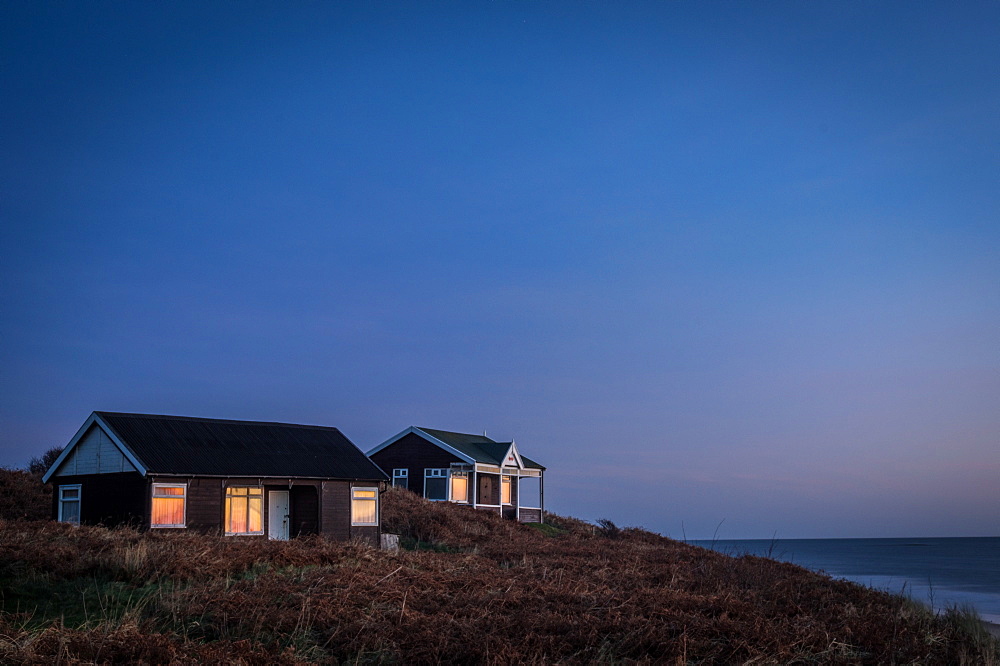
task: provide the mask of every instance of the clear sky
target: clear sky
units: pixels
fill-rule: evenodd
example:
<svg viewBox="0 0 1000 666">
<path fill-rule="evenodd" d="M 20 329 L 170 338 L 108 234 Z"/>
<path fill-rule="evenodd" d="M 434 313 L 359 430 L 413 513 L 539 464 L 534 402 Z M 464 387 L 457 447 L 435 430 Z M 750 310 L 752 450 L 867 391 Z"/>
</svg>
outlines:
<svg viewBox="0 0 1000 666">
<path fill-rule="evenodd" d="M 16 466 L 71 437 L 93 409 L 336 425 L 365 450 L 412 424 L 516 439 L 521 451 L 547 465 L 546 503 L 555 512 L 645 527 L 679 538 L 724 538 L 1000 535 L 1000 4 L 993 2 L 514 2 L 354 3 L 4 2 L 0 15 L 0 465 Z"/>
</svg>

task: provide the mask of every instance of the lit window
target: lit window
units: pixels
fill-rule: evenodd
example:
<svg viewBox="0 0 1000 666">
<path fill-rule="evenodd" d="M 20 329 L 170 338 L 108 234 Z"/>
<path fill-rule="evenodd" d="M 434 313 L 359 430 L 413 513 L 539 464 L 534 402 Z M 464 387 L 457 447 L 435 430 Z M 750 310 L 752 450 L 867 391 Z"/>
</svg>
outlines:
<svg viewBox="0 0 1000 666">
<path fill-rule="evenodd" d="M 393 469 L 393 486 L 396 487 L 408 488 L 408 469 L 404 468 Z"/>
<path fill-rule="evenodd" d="M 352 525 L 378 525 L 377 502 L 377 497 L 378 493 L 376 488 L 352 488 L 352 502 L 351 507 Z"/>
<path fill-rule="evenodd" d="M 457 502 L 468 502 L 468 475 L 464 472 L 452 472 L 451 481 L 451 500 Z"/>
<path fill-rule="evenodd" d="M 424 494 L 425 498 L 431 500 L 447 500 L 447 485 L 448 469 L 430 469 L 425 469 Z"/>
<path fill-rule="evenodd" d="M 59 486 L 59 497 L 58 520 L 64 522 L 79 524 L 80 520 L 81 484 L 69 485 Z"/>
<path fill-rule="evenodd" d="M 238 535 L 263 534 L 262 520 L 263 510 L 263 487 L 247 487 L 231 486 L 226 489 L 225 514 L 225 531 L 227 535 Z"/>
<path fill-rule="evenodd" d="M 511 504 L 511 476 L 503 475 L 501 481 L 501 504 Z"/>
<path fill-rule="evenodd" d="M 152 488 L 151 516 L 150 527 L 185 527 L 186 484 L 165 484 L 153 483 Z"/>
</svg>

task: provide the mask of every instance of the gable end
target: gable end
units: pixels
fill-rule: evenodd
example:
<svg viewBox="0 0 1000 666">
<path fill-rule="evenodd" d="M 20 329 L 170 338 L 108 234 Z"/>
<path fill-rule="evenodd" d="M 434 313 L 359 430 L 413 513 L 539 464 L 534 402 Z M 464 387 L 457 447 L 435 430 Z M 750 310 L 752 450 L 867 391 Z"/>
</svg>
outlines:
<svg viewBox="0 0 1000 666">
<path fill-rule="evenodd" d="M 458 450 L 437 438 L 425 432 L 419 428 L 412 426 L 368 451 L 366 454 L 369 458 L 410 434 L 414 434 L 430 443 L 435 445 L 467 463 L 472 464 L 476 462 L 473 458 Z"/>
<path fill-rule="evenodd" d="M 145 476 L 147 470 L 135 457 L 107 424 L 96 414 L 92 414 L 43 477 L 43 482 L 47 484 L 52 477 L 135 472 Z"/>
</svg>

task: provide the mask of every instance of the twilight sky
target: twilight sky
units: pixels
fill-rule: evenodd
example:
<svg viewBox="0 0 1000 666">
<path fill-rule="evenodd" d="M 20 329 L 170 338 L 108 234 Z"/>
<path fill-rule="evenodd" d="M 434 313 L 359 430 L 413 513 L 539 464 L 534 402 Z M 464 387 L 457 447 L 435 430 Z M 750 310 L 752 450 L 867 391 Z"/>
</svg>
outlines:
<svg viewBox="0 0 1000 666">
<path fill-rule="evenodd" d="M 93 409 L 336 425 L 365 451 L 411 424 L 516 439 L 521 451 L 547 465 L 546 503 L 553 511 L 695 538 L 724 538 L 1000 535 L 1000 3 L 569 2 L 442 3 L 121 3 L 6 2 L 0 10 L 0 462 L 13 467 L 70 438 Z"/>
</svg>

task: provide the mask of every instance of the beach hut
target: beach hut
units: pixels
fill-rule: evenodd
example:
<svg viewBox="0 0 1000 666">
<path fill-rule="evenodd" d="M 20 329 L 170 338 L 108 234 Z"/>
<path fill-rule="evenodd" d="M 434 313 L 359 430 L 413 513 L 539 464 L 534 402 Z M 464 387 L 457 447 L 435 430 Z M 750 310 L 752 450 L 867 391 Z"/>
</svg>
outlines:
<svg viewBox="0 0 1000 666">
<path fill-rule="evenodd" d="M 380 543 L 380 495 L 388 486 L 388 477 L 336 428 L 322 426 L 94 411 L 43 476 L 43 482 L 54 484 L 53 517 L 63 522 L 114 525 L 126 523 L 150 530 L 193 530 L 236 537 L 284 539 L 301 535 L 316 534 L 339 540 L 358 538 L 376 545 Z"/>
<path fill-rule="evenodd" d="M 368 451 L 368 456 L 387 473 L 391 474 L 393 486 L 408 489 L 431 501 L 450 501 L 477 509 L 497 512 L 505 517 L 523 522 L 544 522 L 544 466 L 521 454 L 515 441 L 499 442 L 483 436 L 411 426 Z"/>
</svg>

